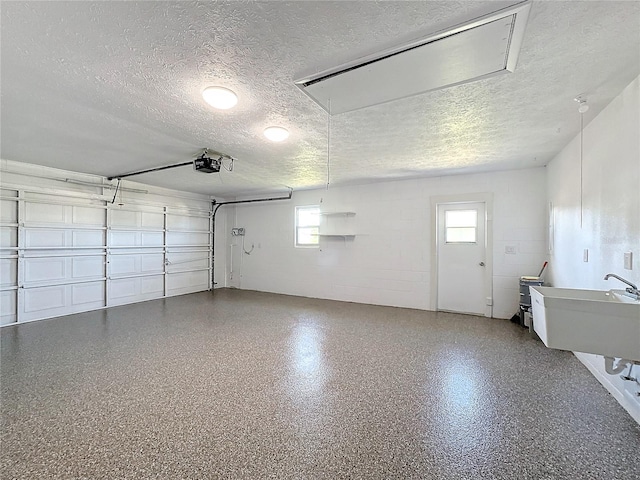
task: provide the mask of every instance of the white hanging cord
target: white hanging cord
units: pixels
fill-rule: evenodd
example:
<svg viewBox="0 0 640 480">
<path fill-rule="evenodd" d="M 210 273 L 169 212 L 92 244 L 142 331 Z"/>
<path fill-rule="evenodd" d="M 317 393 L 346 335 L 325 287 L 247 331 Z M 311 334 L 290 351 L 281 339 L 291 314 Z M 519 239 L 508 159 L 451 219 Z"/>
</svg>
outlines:
<svg viewBox="0 0 640 480">
<path fill-rule="evenodd" d="M 584 122 L 584 113 L 580 111 L 580 226 L 582 230 L 583 224 L 583 144 Z"/>
<path fill-rule="evenodd" d="M 117 183 L 113 198 L 112 199 L 111 204 L 114 204 L 117 196 L 120 189 L 121 180 L 119 177 L 117 180 Z"/>
<path fill-rule="evenodd" d="M 327 144 L 327 176 L 326 189 L 329 190 L 330 180 L 330 147 L 331 125 L 331 98 L 328 101 L 328 121 Z"/>
<path fill-rule="evenodd" d="M 583 148 L 584 126 L 584 114 L 589 110 L 589 106 L 587 103 L 587 99 L 582 95 L 578 95 L 574 100 L 579 103 L 578 111 L 580 114 L 580 164 L 579 168 L 580 172 L 580 228 L 583 229 Z"/>
<path fill-rule="evenodd" d="M 123 198 L 122 199 L 123 193 L 121 187 L 119 190 L 119 202 L 118 204 L 119 206 L 123 206 L 124 205 Z M 120 178 L 119 181 L 120 183 Z"/>
<path fill-rule="evenodd" d="M 255 246 L 252 242 L 251 248 L 248 252 L 245 248 L 245 237 L 243 234 L 242 239 L 242 248 L 243 252 L 247 255 L 250 255 L 253 251 Z"/>
</svg>

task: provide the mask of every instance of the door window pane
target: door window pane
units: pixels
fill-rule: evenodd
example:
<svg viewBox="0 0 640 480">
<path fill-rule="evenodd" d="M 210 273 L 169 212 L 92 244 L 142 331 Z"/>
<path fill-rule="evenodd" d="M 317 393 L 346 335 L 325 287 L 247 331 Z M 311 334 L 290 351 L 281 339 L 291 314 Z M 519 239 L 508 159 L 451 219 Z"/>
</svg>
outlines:
<svg viewBox="0 0 640 480">
<path fill-rule="evenodd" d="M 477 210 L 449 210 L 445 212 L 445 243 L 476 243 L 477 239 Z"/>
</svg>

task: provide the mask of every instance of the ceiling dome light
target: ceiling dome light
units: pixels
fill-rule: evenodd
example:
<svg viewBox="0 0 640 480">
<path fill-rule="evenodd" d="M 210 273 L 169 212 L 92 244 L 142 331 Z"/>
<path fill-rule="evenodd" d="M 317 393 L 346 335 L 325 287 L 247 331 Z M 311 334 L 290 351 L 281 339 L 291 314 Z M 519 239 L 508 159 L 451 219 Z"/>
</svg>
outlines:
<svg viewBox="0 0 640 480">
<path fill-rule="evenodd" d="M 272 126 L 265 129 L 264 134 L 266 138 L 274 142 L 280 142 L 286 140 L 289 136 L 289 132 L 286 128 L 276 126 Z"/>
<path fill-rule="evenodd" d="M 225 110 L 234 107 L 238 101 L 237 95 L 229 89 L 218 86 L 214 86 L 210 87 L 207 87 L 202 93 L 204 100 L 209 104 L 215 108 Z"/>
</svg>

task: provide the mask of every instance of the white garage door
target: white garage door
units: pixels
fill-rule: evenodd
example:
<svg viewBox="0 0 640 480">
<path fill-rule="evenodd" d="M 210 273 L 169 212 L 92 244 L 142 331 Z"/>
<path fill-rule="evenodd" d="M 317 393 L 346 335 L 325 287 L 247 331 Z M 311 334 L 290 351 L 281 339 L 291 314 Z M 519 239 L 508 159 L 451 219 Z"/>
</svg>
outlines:
<svg viewBox="0 0 640 480">
<path fill-rule="evenodd" d="M 100 200 L 77 199 L 3 189 L 1 196 L 0 241 L 0 321 L 2 325 L 51 317 L 100 308 L 211 289 L 211 243 L 210 212 L 149 205 L 113 205 Z"/>
</svg>

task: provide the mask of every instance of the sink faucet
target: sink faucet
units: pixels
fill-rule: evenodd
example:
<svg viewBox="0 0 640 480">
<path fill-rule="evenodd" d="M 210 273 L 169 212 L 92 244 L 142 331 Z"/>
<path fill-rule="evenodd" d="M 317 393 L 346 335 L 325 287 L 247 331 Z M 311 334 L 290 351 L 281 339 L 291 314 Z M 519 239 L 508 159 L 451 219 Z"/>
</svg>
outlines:
<svg viewBox="0 0 640 480">
<path fill-rule="evenodd" d="M 615 274 L 611 273 L 605 275 L 604 280 L 608 280 L 611 276 L 626 284 L 630 286 L 624 290 L 626 291 L 626 292 L 630 294 L 635 296 L 636 298 L 640 299 L 640 292 L 638 289 L 638 287 L 629 281 Z"/>
</svg>

